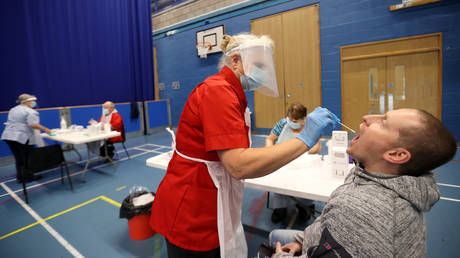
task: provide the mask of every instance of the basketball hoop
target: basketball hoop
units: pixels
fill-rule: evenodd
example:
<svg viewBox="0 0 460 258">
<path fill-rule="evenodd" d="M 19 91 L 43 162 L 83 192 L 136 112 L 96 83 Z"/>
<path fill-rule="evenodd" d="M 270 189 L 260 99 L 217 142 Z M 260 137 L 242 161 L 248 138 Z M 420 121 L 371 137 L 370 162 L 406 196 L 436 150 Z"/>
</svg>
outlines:
<svg viewBox="0 0 460 258">
<path fill-rule="evenodd" d="M 208 51 L 212 50 L 212 46 L 211 43 L 207 42 L 198 42 L 196 45 L 197 50 L 200 58 L 207 58 L 207 55 Z"/>
</svg>

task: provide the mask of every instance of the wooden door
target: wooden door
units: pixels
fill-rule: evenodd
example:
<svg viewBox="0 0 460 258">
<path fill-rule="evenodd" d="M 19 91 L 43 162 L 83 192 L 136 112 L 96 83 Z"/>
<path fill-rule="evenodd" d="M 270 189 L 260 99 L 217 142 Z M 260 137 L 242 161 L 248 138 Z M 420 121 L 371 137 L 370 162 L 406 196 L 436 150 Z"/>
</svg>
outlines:
<svg viewBox="0 0 460 258">
<path fill-rule="evenodd" d="M 275 15 L 255 20 L 251 22 L 251 30 L 254 35 L 269 35 L 275 43 L 274 54 L 274 59 L 278 88 L 280 96 L 277 98 L 267 96 L 256 91 L 254 93 L 255 124 L 256 128 L 272 128 L 279 119 L 285 116 L 286 110 L 285 111 L 284 88 L 284 70 L 282 29 L 282 19 L 281 15 Z"/>
<path fill-rule="evenodd" d="M 438 57 L 438 52 L 431 52 L 387 57 L 387 74 L 388 96 L 387 101 L 389 110 L 401 108 L 420 108 L 425 110 L 440 119 L 441 117 L 441 107 L 437 100 L 440 99 L 438 88 Z"/>
<path fill-rule="evenodd" d="M 386 63 L 385 56 L 381 58 L 376 58 L 360 60 L 353 60 L 344 62 L 342 67 L 343 79 L 342 94 L 343 104 L 343 110 L 347 110 L 342 115 L 343 123 L 358 131 L 359 125 L 362 121 L 362 116 L 365 114 L 380 114 L 385 112 L 386 108 L 386 103 L 385 99 L 386 95 L 386 89 L 385 85 L 386 81 Z"/>
<path fill-rule="evenodd" d="M 441 33 L 436 33 L 403 38 L 341 47 L 342 81 L 342 121 L 356 130 L 361 121 L 361 117 L 366 114 L 383 114 L 390 110 L 401 108 L 422 108 L 441 120 L 441 70 L 441 52 L 442 46 Z M 378 96 L 374 96 L 371 92 L 375 93 L 376 88 Z M 374 82 L 379 83 L 376 87 Z"/>
<path fill-rule="evenodd" d="M 303 104 L 307 107 L 309 113 L 317 107 L 321 105 L 321 65 L 320 58 L 319 5 L 313 5 L 283 13 L 283 18 L 284 64 L 285 92 L 286 107 L 295 102 Z"/>
<path fill-rule="evenodd" d="M 309 112 L 321 104 L 321 73 L 320 52 L 319 29 L 319 5 L 314 5 L 258 19 L 251 22 L 251 32 L 257 35 L 268 35 L 275 41 L 274 59 L 279 92 L 280 96 L 278 98 L 268 97 L 255 91 L 254 95 L 255 107 L 255 124 L 257 128 L 272 128 L 274 124 L 286 115 L 287 108 L 291 103 L 296 102 L 301 103 L 308 107 Z"/>
</svg>

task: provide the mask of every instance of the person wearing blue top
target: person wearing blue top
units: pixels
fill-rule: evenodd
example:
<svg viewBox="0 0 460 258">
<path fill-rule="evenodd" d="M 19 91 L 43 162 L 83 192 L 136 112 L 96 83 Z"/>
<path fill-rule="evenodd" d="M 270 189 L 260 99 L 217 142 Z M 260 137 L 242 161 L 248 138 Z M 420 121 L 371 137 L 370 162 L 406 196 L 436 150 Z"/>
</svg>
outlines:
<svg viewBox="0 0 460 258">
<path fill-rule="evenodd" d="M 307 112 L 307 108 L 303 105 L 299 103 L 293 103 L 288 108 L 287 116 L 276 123 L 270 134 L 265 141 L 265 146 L 268 147 L 273 145 L 276 143 L 280 143 L 296 137 L 302 132 L 306 122 Z M 312 200 L 301 200 L 274 193 L 270 195 L 269 202 L 269 207 L 274 209 L 271 218 L 272 222 L 277 223 L 281 221 L 286 217 L 288 212 L 287 208 L 299 204 L 297 207 L 299 211 L 299 217 L 305 220 L 309 220 L 309 213 L 313 213 L 314 208 Z M 321 145 L 319 141 L 307 152 L 310 154 L 315 154 L 321 152 Z"/>
<path fill-rule="evenodd" d="M 35 96 L 27 94 L 21 94 L 16 102 L 18 105 L 9 110 L 7 122 L 5 124 L 5 128 L 1 136 L 1 140 L 5 141 L 10 148 L 15 158 L 16 164 L 16 176 L 19 183 L 22 183 L 22 180 L 29 181 L 40 179 L 40 176 L 27 175 L 23 179 L 21 171 L 24 167 L 26 163 L 28 153 L 33 147 L 35 143 L 34 130 L 40 130 L 50 134 L 50 130 L 39 123 L 39 113 L 33 109 L 36 105 L 37 98 Z"/>
</svg>

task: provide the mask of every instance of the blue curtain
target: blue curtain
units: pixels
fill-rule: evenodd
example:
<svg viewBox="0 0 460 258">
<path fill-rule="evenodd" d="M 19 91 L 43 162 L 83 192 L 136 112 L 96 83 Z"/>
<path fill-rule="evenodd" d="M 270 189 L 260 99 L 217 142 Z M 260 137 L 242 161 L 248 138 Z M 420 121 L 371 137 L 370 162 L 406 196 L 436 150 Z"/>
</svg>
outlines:
<svg viewBox="0 0 460 258">
<path fill-rule="evenodd" d="M 154 99 L 153 71 L 152 30 L 150 0 L 2 0 L 0 4 L 0 66 L 0 83 L 2 90 L 0 97 L 0 111 L 5 111 L 12 107 L 18 95 L 22 93 L 37 95 L 39 107 L 52 107 L 101 103 L 107 100 L 118 102 Z"/>
</svg>

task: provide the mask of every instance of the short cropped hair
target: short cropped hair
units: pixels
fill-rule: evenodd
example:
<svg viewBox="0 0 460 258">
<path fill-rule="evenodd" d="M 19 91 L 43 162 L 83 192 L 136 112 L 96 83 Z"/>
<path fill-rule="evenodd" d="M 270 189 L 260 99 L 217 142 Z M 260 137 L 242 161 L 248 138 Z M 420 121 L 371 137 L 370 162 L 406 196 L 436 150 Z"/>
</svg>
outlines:
<svg viewBox="0 0 460 258">
<path fill-rule="evenodd" d="M 114 108 L 115 106 L 115 104 L 114 103 L 110 101 L 107 101 L 102 105 L 107 104 L 108 104 L 110 108 Z"/>
<path fill-rule="evenodd" d="M 419 127 L 405 128 L 400 129 L 399 134 L 398 145 L 410 151 L 411 157 L 409 161 L 399 166 L 399 174 L 403 175 L 418 176 L 425 174 L 449 161 L 455 156 L 457 147 L 455 138 L 451 133 L 439 120 L 429 113 L 420 109 L 416 109 L 420 119 L 422 126 Z"/>
<path fill-rule="evenodd" d="M 287 116 L 292 118 L 296 120 L 305 118 L 307 114 L 307 108 L 303 105 L 299 103 L 293 103 L 288 107 Z"/>
</svg>

